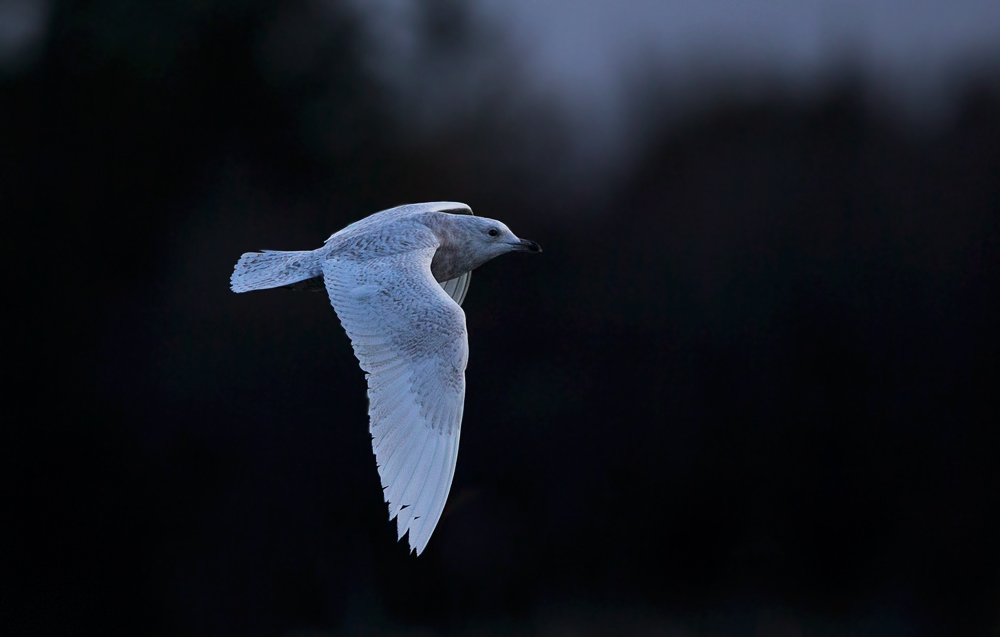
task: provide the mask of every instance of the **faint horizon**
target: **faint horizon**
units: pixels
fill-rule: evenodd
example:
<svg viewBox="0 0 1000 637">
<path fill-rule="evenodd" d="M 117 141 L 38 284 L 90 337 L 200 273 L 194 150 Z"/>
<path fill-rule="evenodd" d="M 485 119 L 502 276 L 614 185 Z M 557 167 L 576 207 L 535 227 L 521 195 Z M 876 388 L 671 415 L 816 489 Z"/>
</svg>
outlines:
<svg viewBox="0 0 1000 637">
<path fill-rule="evenodd" d="M 776 0 L 749 5 L 728 0 L 697 2 L 639 0 L 567 2 L 563 0 L 455 0 L 431 4 L 410 0 L 347 0 L 346 6 L 363 24 L 362 52 L 369 72 L 387 92 L 387 110 L 398 121 L 401 135 L 419 140 L 485 117 L 505 119 L 507 128 L 526 137 L 511 146 L 528 161 L 537 154 L 533 117 L 553 119 L 569 146 L 569 156 L 587 172 L 611 175 L 639 151 L 650 132 L 682 122 L 720 102 L 744 102 L 763 97 L 796 100 L 822 98 L 848 81 L 863 89 L 868 107 L 906 131 L 935 133 L 950 124 L 958 100 L 972 82 L 1000 83 L 1000 4 L 988 0 L 858 1 L 815 0 L 793 3 Z M 324 0 L 289 6 L 275 20 L 258 62 L 266 73 L 297 68 L 305 61 L 321 65 L 325 44 L 339 37 L 344 5 Z M 49 0 L 0 0 L 0 72 L 9 77 L 27 73 L 44 53 L 51 12 Z M 171 17 L 181 24 L 205 18 L 205 11 Z M 142 45 L 155 52 L 165 47 L 159 40 Z"/>
</svg>

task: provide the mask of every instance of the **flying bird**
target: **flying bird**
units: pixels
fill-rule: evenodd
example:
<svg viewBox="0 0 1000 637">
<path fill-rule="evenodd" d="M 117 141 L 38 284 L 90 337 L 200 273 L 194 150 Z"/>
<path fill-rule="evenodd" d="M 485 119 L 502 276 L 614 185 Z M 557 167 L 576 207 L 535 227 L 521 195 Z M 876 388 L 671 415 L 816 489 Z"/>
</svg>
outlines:
<svg viewBox="0 0 1000 637">
<path fill-rule="evenodd" d="M 445 506 L 455 470 L 465 398 L 465 373 L 469 352 L 465 312 L 460 308 L 468 289 L 472 270 L 496 257 L 509 252 L 542 252 L 538 243 L 517 238 L 502 222 L 473 215 L 468 205 L 455 202 L 435 202 L 401 206 L 375 213 L 350 225 L 329 237 L 322 248 L 311 251 L 267 251 L 243 253 L 231 278 L 231 288 L 236 293 L 273 288 L 326 291 L 367 379 L 371 439 L 391 520 L 396 519 L 399 540 L 408 532 L 409 547 L 419 555 L 425 549 Z"/>
</svg>

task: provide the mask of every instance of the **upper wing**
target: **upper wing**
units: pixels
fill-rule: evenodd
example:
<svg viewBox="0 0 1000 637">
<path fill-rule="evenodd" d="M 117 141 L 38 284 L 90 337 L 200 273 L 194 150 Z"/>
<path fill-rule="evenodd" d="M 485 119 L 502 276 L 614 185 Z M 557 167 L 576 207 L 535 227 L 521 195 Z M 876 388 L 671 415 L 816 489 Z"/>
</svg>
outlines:
<svg viewBox="0 0 1000 637">
<path fill-rule="evenodd" d="M 324 263 L 324 279 L 333 307 L 350 338 L 361 367 L 367 372 L 370 424 L 374 450 L 391 519 L 396 516 L 399 539 L 409 530 L 409 545 L 419 554 L 423 551 L 442 513 L 455 470 L 463 411 L 468 344 L 465 317 L 460 307 L 432 277 L 430 266 L 437 244 L 365 259 L 339 254 Z"/>
</svg>

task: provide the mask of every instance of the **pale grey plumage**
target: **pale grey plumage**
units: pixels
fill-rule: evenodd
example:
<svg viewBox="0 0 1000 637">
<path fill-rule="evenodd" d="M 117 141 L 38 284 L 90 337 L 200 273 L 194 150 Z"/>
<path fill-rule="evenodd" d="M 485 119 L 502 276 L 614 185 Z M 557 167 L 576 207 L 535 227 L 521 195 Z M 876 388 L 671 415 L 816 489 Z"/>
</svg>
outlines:
<svg viewBox="0 0 1000 637">
<path fill-rule="evenodd" d="M 501 222 L 473 216 L 468 206 L 451 201 L 402 206 L 371 215 L 332 235 L 321 249 L 309 252 L 277 252 L 243 254 L 230 280 L 234 292 L 279 287 L 326 290 L 368 381 L 370 432 L 391 520 L 396 517 L 399 539 L 409 531 L 409 546 L 419 554 L 423 551 L 441 516 L 454 475 L 464 403 L 468 343 L 464 311 L 460 307 L 468 290 L 472 269 L 501 254 L 512 251 L 541 251 L 537 244 L 519 239 Z"/>
</svg>

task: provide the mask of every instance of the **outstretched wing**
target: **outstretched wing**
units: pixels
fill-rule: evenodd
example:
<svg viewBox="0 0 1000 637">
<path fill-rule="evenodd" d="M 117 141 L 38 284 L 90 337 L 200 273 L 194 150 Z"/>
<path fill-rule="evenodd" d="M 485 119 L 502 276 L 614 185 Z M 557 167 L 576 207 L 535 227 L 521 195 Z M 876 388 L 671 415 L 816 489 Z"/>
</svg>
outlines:
<svg viewBox="0 0 1000 637">
<path fill-rule="evenodd" d="M 409 530 L 409 546 L 420 555 L 440 519 L 453 479 L 458 450 L 465 391 L 465 370 L 468 358 L 468 343 L 464 311 L 431 275 L 430 264 L 437 246 L 434 238 L 433 245 L 370 258 L 339 255 L 326 260 L 323 270 L 326 287 L 334 308 L 351 341 L 361 367 L 367 372 L 370 424 L 374 450 L 391 520 L 396 516 L 399 539 Z"/>
</svg>

